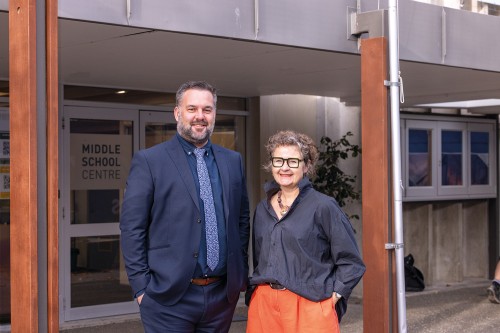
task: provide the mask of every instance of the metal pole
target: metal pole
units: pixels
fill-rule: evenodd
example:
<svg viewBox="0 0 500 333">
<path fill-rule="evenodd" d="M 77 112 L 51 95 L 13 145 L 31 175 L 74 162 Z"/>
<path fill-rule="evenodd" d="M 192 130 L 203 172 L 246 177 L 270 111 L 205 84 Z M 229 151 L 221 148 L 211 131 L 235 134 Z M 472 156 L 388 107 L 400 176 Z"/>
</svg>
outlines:
<svg viewBox="0 0 500 333">
<path fill-rule="evenodd" d="M 396 267 L 397 297 L 398 323 L 399 333 L 407 333 L 406 318 L 405 284 L 404 267 L 403 225 L 402 220 L 402 192 L 401 163 L 400 130 L 399 97 L 400 99 L 399 78 L 399 56 L 398 33 L 399 28 L 398 23 L 398 7 L 397 0 L 389 0 L 388 20 L 389 40 L 390 95 L 391 123 L 392 159 L 394 207 L 394 219 L 395 241 L 394 247 L 395 251 Z"/>
</svg>

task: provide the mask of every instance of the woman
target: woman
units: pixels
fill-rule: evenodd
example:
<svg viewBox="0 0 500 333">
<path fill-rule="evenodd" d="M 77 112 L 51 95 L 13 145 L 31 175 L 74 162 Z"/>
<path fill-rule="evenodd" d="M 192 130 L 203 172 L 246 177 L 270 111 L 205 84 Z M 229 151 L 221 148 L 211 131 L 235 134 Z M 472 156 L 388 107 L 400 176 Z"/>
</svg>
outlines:
<svg viewBox="0 0 500 333">
<path fill-rule="evenodd" d="M 339 322 L 346 309 L 349 296 L 363 275 L 365 270 L 354 236 L 354 231 L 348 219 L 334 199 L 314 190 L 308 177 L 313 175 L 318 156 L 318 151 L 312 139 L 305 135 L 291 131 L 280 131 L 269 138 L 266 148 L 271 158 L 265 169 L 272 172 L 274 180 L 264 186 L 268 198 L 259 203 L 254 214 L 253 241 L 254 272 L 250 280 L 251 287 L 255 288 L 250 301 L 248 313 L 247 333 L 312 332 L 339 332 Z"/>
</svg>

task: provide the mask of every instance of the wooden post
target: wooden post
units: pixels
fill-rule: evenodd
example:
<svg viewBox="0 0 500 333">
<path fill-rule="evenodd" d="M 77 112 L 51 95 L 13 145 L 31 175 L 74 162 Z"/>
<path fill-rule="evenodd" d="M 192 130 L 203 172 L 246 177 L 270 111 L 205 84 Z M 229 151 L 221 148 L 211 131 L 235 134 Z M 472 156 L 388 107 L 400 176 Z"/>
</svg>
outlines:
<svg viewBox="0 0 500 333">
<path fill-rule="evenodd" d="M 11 332 L 16 333 L 38 333 L 38 248 L 37 234 L 38 228 L 37 183 L 37 94 L 36 59 L 36 0 L 9 0 L 9 57 L 10 115 L 10 170 L 11 178 L 10 199 L 10 217 L 11 233 L 10 237 L 11 259 Z"/>
<path fill-rule="evenodd" d="M 363 258 L 367 268 L 363 281 L 363 325 L 365 333 L 379 332 L 384 333 L 391 332 L 397 319 L 397 307 L 393 306 L 392 285 L 396 278 L 390 264 L 392 254 L 385 249 L 385 244 L 389 243 L 391 230 L 392 207 L 389 195 L 391 191 L 390 162 L 390 143 L 389 139 L 390 119 L 388 111 L 388 90 L 384 83 L 388 76 L 387 53 L 387 41 L 385 37 L 361 39 L 361 91 L 362 101 L 361 105 L 362 137 L 362 188 Z"/>
<path fill-rule="evenodd" d="M 58 188 L 59 158 L 59 146 L 58 142 L 59 134 L 59 121 L 58 110 L 59 96 L 58 91 L 59 87 L 58 72 L 58 0 L 46 0 L 46 63 L 47 123 L 47 229 L 47 312 L 48 333 L 55 333 L 59 332 L 59 248 L 59 228 L 58 211 L 59 195 Z"/>
<path fill-rule="evenodd" d="M 38 105 L 38 86 L 37 69 L 37 26 L 37 11 L 36 0 L 11 0 L 9 4 L 9 35 L 10 127 L 10 142 L 11 202 L 11 328 L 12 332 L 36 332 L 40 330 L 39 306 L 47 306 L 47 328 L 42 330 L 52 333 L 59 331 L 58 228 L 58 88 L 58 67 L 57 0 L 46 0 L 45 7 L 45 50 L 46 67 L 42 70 L 45 76 L 47 113 L 46 122 L 47 137 L 46 156 L 47 166 L 40 165 L 37 154 L 42 143 L 38 143 L 37 111 L 46 107 Z M 39 221 L 38 174 L 40 166 L 46 171 L 47 183 L 46 193 L 47 211 L 47 267 L 39 267 L 38 225 Z M 47 269 L 47 285 L 39 286 L 39 272 Z M 47 304 L 40 304 L 39 288 L 47 288 Z"/>
</svg>

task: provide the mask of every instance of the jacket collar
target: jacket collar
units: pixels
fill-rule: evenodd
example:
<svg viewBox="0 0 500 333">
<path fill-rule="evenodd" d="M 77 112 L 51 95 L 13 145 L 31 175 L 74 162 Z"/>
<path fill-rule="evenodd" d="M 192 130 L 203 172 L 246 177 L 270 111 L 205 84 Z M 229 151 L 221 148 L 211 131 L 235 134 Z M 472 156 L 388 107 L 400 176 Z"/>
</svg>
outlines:
<svg viewBox="0 0 500 333">
<path fill-rule="evenodd" d="M 270 182 L 267 182 L 264 186 L 264 190 L 267 196 L 268 200 L 270 200 L 273 195 L 277 193 L 280 189 L 280 187 L 274 180 Z M 299 192 L 299 197 L 302 197 L 308 190 L 312 188 L 312 185 L 308 177 L 305 177 L 300 180 L 298 185 L 300 193 Z"/>
</svg>

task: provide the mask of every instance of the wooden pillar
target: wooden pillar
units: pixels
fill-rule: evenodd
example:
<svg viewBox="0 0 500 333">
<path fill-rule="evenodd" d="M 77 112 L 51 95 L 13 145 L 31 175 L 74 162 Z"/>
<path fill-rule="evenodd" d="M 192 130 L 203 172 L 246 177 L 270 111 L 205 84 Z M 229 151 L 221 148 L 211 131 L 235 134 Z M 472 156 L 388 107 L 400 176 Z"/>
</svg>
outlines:
<svg viewBox="0 0 500 333">
<path fill-rule="evenodd" d="M 38 248 L 37 234 L 38 228 L 37 185 L 37 96 L 36 57 L 36 0 L 9 0 L 9 53 L 10 121 L 10 160 L 11 186 L 10 190 L 11 208 L 10 219 L 11 233 L 10 238 L 11 260 L 11 332 L 16 333 L 33 333 L 38 332 Z"/>
<path fill-rule="evenodd" d="M 58 183 L 59 163 L 58 155 L 59 121 L 58 110 L 59 96 L 58 91 L 59 87 L 58 72 L 58 0 L 46 0 L 46 64 L 47 121 L 47 227 L 47 313 L 48 333 L 54 333 L 59 332 L 59 238 L 58 204 L 59 202 Z"/>
<path fill-rule="evenodd" d="M 389 139 L 390 131 L 390 117 L 388 111 L 388 90 L 383 81 L 388 79 L 387 50 L 387 41 L 385 37 L 361 39 L 361 91 L 362 101 L 361 105 L 362 151 L 362 198 L 363 234 L 362 241 L 364 261 L 367 267 L 363 280 L 363 332 L 367 333 L 380 332 L 386 333 L 392 331 L 394 318 L 397 308 L 391 300 L 393 296 L 391 283 L 396 280 L 390 264 L 391 254 L 385 248 L 385 244 L 389 243 L 391 230 L 390 223 L 392 216 L 390 199 L 389 195 L 391 190 L 390 175 L 390 143 Z"/>
<path fill-rule="evenodd" d="M 45 12 L 42 16 L 37 11 L 36 0 L 10 0 L 9 5 L 9 67 L 10 105 L 10 126 L 11 220 L 11 332 L 16 333 L 34 333 L 42 330 L 50 333 L 59 331 L 58 226 L 58 113 L 58 65 L 57 0 L 45 0 Z M 40 255 L 39 238 L 39 223 L 47 223 L 47 267 L 39 261 L 45 255 Z M 37 54 L 37 30 L 37 16 L 45 18 L 45 45 L 38 50 L 45 50 L 45 54 Z M 46 177 L 47 183 L 45 191 L 47 206 L 40 207 L 38 195 L 41 184 L 38 178 L 41 170 Z M 46 140 L 39 142 L 38 137 L 40 120 L 37 112 L 41 110 L 46 111 L 46 118 L 41 123 L 46 125 Z M 47 285 L 39 285 L 39 272 L 47 270 Z M 39 318 L 40 307 L 47 307 L 47 318 Z M 40 163 L 39 152 L 46 152 L 46 165 Z M 45 68 L 39 69 L 37 58 L 46 59 Z M 46 96 L 39 96 L 39 85 L 45 85 Z M 41 288 L 47 288 L 47 298 L 39 298 Z M 37 77 L 37 73 L 43 73 L 44 77 Z M 46 210 L 46 216 L 38 216 Z M 47 320 L 47 327 L 43 324 Z"/>
</svg>

